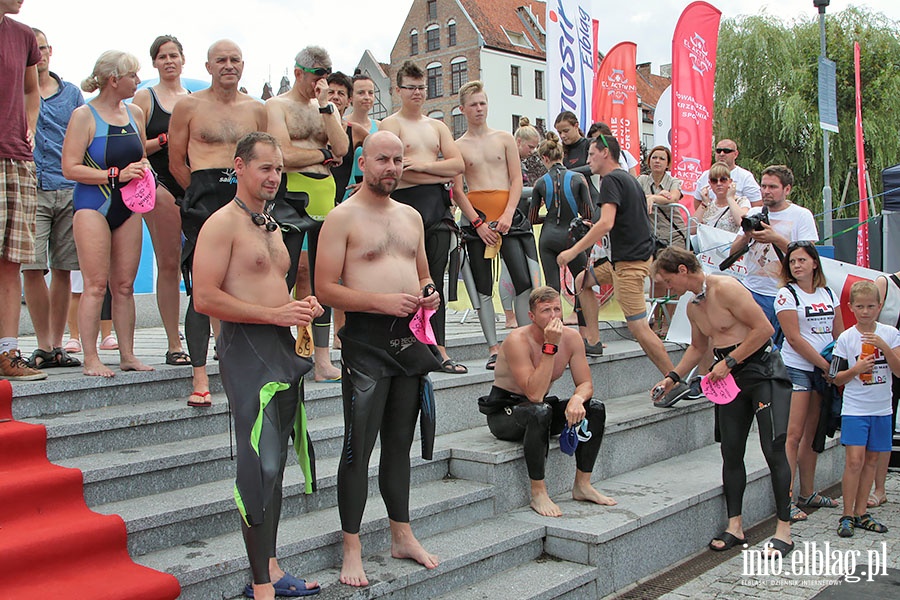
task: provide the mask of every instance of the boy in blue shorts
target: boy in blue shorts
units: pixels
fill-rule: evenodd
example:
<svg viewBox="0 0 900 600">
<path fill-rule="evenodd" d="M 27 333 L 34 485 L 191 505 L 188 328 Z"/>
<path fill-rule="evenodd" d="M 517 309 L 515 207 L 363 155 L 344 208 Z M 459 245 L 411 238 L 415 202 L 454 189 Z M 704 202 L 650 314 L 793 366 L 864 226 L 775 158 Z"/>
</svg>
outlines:
<svg viewBox="0 0 900 600">
<path fill-rule="evenodd" d="M 874 479 L 876 463 L 880 453 L 891 451 L 892 440 L 891 425 L 891 373 L 900 374 L 900 333 L 896 328 L 876 322 L 881 306 L 880 296 L 874 282 L 860 281 L 853 284 L 850 291 L 850 308 L 857 320 L 856 325 L 845 330 L 838 339 L 833 354 L 835 363 L 832 367 L 835 385 L 845 385 L 842 411 L 841 440 L 847 452 L 842 482 L 844 509 L 837 531 L 840 537 L 851 537 L 856 527 L 880 533 L 887 533 L 887 527 L 872 518 L 867 511 L 867 499 Z"/>
</svg>

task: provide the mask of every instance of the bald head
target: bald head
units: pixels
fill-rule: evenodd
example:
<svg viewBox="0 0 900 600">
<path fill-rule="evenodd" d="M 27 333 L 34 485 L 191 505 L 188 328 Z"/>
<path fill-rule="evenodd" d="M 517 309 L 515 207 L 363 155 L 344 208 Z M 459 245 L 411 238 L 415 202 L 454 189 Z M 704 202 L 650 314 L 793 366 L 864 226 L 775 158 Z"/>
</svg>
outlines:
<svg viewBox="0 0 900 600">
<path fill-rule="evenodd" d="M 716 151 L 715 156 L 716 161 L 724 162 L 729 167 L 729 171 L 735 169 L 735 162 L 738 155 L 737 145 L 733 140 L 727 139 L 721 139 L 715 146 Z"/>
<path fill-rule="evenodd" d="M 392 152 L 398 149 L 402 156 L 403 144 L 399 137 L 389 131 L 382 130 L 367 136 L 363 143 L 362 149 L 363 151 L 363 156 L 367 157 L 382 152 Z"/>
<path fill-rule="evenodd" d="M 234 52 L 235 50 L 238 54 L 242 54 L 238 45 L 230 39 L 222 39 L 215 42 L 209 47 L 207 55 L 207 60 L 212 62 L 215 55 L 223 51 Z"/>
</svg>

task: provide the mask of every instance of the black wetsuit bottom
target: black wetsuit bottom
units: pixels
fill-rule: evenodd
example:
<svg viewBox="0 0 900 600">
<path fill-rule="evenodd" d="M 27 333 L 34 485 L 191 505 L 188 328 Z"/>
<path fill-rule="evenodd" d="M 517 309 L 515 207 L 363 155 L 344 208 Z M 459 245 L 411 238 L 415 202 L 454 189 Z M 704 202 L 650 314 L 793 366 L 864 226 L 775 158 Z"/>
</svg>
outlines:
<svg viewBox="0 0 900 600">
<path fill-rule="evenodd" d="M 757 421 L 761 448 L 770 470 L 777 518 L 782 521 L 790 521 L 791 475 L 785 449 L 792 386 L 779 353 L 769 349 L 769 343 L 733 369 L 732 374 L 741 391 L 731 403 L 715 406 L 716 440 L 720 442 L 723 461 L 723 484 L 729 518 L 741 515 L 743 494 L 746 486 L 745 450 L 754 415 Z M 715 348 L 716 358 L 722 358 L 735 348 Z"/>
<path fill-rule="evenodd" d="M 425 235 L 425 249 L 430 277 L 439 291 L 443 289 L 444 275 L 447 269 L 450 252 L 450 244 L 453 233 L 446 224 L 452 221 L 449 211 L 450 203 L 449 191 L 444 184 L 428 184 L 395 190 L 391 195 L 392 199 L 415 208 L 422 216 Z M 433 329 L 437 345 L 444 346 L 446 337 L 446 300 L 441 292 L 441 302 L 432 320 Z M 457 286 L 457 281 L 451 281 L 450 286 Z"/>
<path fill-rule="evenodd" d="M 202 226 L 213 213 L 233 199 L 236 191 L 236 179 L 231 169 L 207 169 L 192 172 L 190 184 L 181 202 L 182 230 L 186 239 L 182 251 L 182 270 L 186 291 L 190 297 L 185 317 L 185 338 L 193 367 L 202 367 L 206 365 L 209 345 L 210 321 L 209 316 L 197 312 L 194 307 L 192 292 L 192 269 L 194 249 Z"/>
<path fill-rule="evenodd" d="M 270 582 L 268 560 L 275 556 L 277 532 L 282 502 L 282 482 L 291 436 L 297 440 L 298 459 L 305 476 L 307 494 L 315 488 L 314 454 L 307 434 L 303 397 L 302 376 L 311 369 L 311 363 L 295 354 L 293 336 L 288 328 L 269 325 L 222 322 L 219 344 L 222 383 L 234 417 L 237 469 L 235 487 L 235 497 L 241 517 L 241 526 L 254 583 L 261 584 Z M 253 356 L 255 360 L 252 370 L 247 368 L 247 356 Z"/>
<path fill-rule="evenodd" d="M 489 397 L 492 402 L 508 401 L 510 404 L 497 412 L 487 415 L 487 423 L 492 435 L 501 440 L 523 442 L 525 457 L 529 478 L 535 481 L 543 480 L 545 476 L 545 467 L 550 435 L 560 435 L 566 423 L 565 411 L 568 401 L 553 397 L 546 397 L 542 403 L 531 403 L 527 398 L 493 386 Z M 602 441 L 605 429 L 606 414 L 604 405 L 600 400 L 591 399 L 585 404 L 586 416 L 591 437 L 589 441 L 579 443 L 575 451 L 576 466 L 579 471 L 588 473 L 592 472 Z"/>
<path fill-rule="evenodd" d="M 424 375 L 441 367 L 428 347 L 418 342 L 409 329 L 410 319 L 364 313 L 346 313 L 346 325 L 339 332 L 342 343 L 343 367 L 342 384 L 344 411 L 344 441 L 337 476 L 338 504 L 342 530 L 350 534 L 358 534 L 368 494 L 368 464 L 377 436 L 381 436 L 381 456 L 379 466 L 379 487 L 390 519 L 396 522 L 409 523 L 410 452 L 420 408 L 420 392 Z"/>
<path fill-rule="evenodd" d="M 304 238 L 308 241 L 307 247 L 311 293 L 315 296 L 315 268 L 318 241 L 323 222 L 314 219 L 305 212 L 309 201 L 307 192 L 286 192 L 286 184 L 283 183 L 275 202 L 272 212 L 274 218 L 282 225 L 284 242 L 291 262 L 286 279 L 288 290 L 292 291 L 296 283 L 297 274 Z M 313 346 L 318 347 L 328 347 L 332 309 L 323 304 L 324 313 L 313 320 Z"/>
<path fill-rule="evenodd" d="M 571 247 L 568 234 L 568 225 L 561 225 L 546 219 L 542 226 L 538 247 L 546 284 L 559 292 L 561 291 L 560 270 L 557 261 L 558 254 Z M 582 252 L 567 265 L 575 279 L 586 267 L 586 258 Z"/>
</svg>

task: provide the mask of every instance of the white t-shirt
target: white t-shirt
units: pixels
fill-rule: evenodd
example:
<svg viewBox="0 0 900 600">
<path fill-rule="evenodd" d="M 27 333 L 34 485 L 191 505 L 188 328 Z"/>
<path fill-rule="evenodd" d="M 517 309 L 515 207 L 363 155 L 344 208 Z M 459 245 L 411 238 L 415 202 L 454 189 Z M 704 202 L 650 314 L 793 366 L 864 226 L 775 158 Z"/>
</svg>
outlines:
<svg viewBox="0 0 900 600">
<path fill-rule="evenodd" d="M 781 264 L 772 244 L 766 244 L 751 242 L 749 251 L 743 258 L 748 273 L 743 282 L 746 287 L 752 291 L 767 296 L 775 296 L 778 290 L 778 284 L 780 280 Z M 785 209 L 776 212 L 770 211 L 768 215 L 770 224 L 774 230 L 791 241 L 809 240 L 816 242 L 819 238 L 814 218 L 810 210 L 790 202 Z M 762 207 L 752 207 L 747 216 L 760 213 Z"/>
<path fill-rule="evenodd" d="M 732 170 L 730 175 L 736 187 L 736 196 L 741 196 L 745 197 L 752 203 L 757 203 L 761 202 L 761 192 L 760 187 L 755 178 L 751 172 L 736 165 Z M 693 193 L 694 196 L 699 202 L 701 199 L 700 191 L 709 184 L 709 171 L 705 170 L 698 179 L 696 187 Z"/>
<path fill-rule="evenodd" d="M 791 284 L 791 288 L 795 291 L 800 302 L 799 308 L 794 296 L 787 287 L 783 287 L 778 290 L 774 304 L 776 315 L 785 311 L 795 311 L 797 315 L 800 336 L 819 352 L 833 340 L 833 322 L 835 314 L 833 295 L 825 288 L 816 288 L 812 294 L 805 293 L 797 284 Z M 797 369 L 808 371 L 813 371 L 815 366 L 794 349 L 786 338 L 781 349 L 782 358 L 785 365 Z"/>
<path fill-rule="evenodd" d="M 844 387 L 842 415 L 859 416 L 883 416 L 892 414 L 891 393 L 892 380 L 891 371 L 885 357 L 880 350 L 876 349 L 876 357 L 870 382 L 865 384 L 856 376 Z M 861 351 L 861 335 L 856 326 L 844 331 L 837 340 L 833 355 L 846 359 L 850 368 L 854 367 Z M 900 333 L 896 328 L 877 322 L 875 333 L 885 341 L 890 348 L 895 349 L 900 346 Z"/>
</svg>

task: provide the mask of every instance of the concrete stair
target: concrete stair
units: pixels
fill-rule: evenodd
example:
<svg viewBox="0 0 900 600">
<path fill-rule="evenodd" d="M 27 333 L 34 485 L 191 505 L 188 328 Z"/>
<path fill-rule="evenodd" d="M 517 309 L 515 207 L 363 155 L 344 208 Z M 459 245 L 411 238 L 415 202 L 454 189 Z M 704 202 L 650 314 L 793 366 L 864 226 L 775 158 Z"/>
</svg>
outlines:
<svg viewBox="0 0 900 600">
<path fill-rule="evenodd" d="M 439 431 L 432 462 L 421 459 L 417 441 L 412 448 L 411 525 L 425 547 L 441 556 L 441 566 L 430 571 L 410 561 L 391 558 L 386 513 L 377 490 L 377 446 L 369 470 L 370 496 L 361 531 L 370 586 L 358 591 L 337 583 L 341 554 L 341 537 L 336 498 L 336 472 L 343 430 L 340 385 L 306 382 L 306 406 L 316 451 L 318 492 L 304 495 L 302 475 L 292 456 L 286 470 L 278 555 L 283 567 L 323 584 L 322 598 L 599 598 L 701 550 L 725 522 L 718 448 L 713 442 L 712 404 L 686 401 L 667 411 L 653 408 L 646 393 L 660 375 L 636 344 L 605 332 L 606 355 L 590 360 L 596 396 L 607 403 L 607 431 L 593 477 L 596 487 L 620 502 L 615 508 L 586 505 L 568 500 L 575 462 L 562 454 L 552 440 L 547 469 L 547 486 L 565 513 L 561 519 L 542 518 L 528 508 L 528 481 L 521 446 L 492 438 L 475 401 L 489 390 L 493 374 L 483 368 L 487 353 L 480 336 L 469 331 L 449 336 L 450 355 L 470 366 L 467 375 L 434 374 Z M 151 373 L 121 373 L 110 382 L 73 375 L 15 384 L 15 417 L 48 427 L 48 455 L 56 463 L 83 470 L 87 503 L 97 512 L 120 515 L 127 523 L 130 553 L 140 563 L 178 576 L 184 599 L 237 598 L 250 577 L 232 494 L 234 469 L 230 456 L 229 419 L 215 361 L 209 363 L 215 405 L 208 410 L 185 407 L 191 369 L 165 366 Z M 767 470 L 753 432 L 749 442 L 745 521 L 749 526 L 774 512 Z M 839 480 L 843 462 L 835 440 L 819 461 L 818 477 L 822 487 Z M 562 397 L 573 389 L 566 375 L 552 391 Z M 681 353 L 673 345 L 673 361 Z"/>
</svg>

